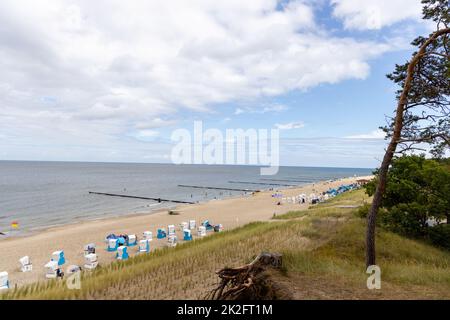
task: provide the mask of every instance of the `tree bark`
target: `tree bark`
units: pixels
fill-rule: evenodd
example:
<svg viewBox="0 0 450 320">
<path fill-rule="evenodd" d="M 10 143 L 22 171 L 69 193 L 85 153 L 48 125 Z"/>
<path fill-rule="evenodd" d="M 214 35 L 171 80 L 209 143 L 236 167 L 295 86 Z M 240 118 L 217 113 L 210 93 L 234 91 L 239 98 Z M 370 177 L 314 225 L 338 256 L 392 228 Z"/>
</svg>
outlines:
<svg viewBox="0 0 450 320">
<path fill-rule="evenodd" d="M 414 56 L 408 65 L 407 74 L 402 92 L 399 98 L 394 123 L 394 129 L 392 137 L 384 155 L 382 163 L 379 170 L 378 182 L 367 220 L 366 243 L 366 267 L 376 264 L 375 236 L 376 222 L 377 215 L 381 204 L 383 195 L 385 191 L 388 171 L 399 141 L 401 137 L 401 132 L 403 128 L 403 119 L 405 108 L 408 102 L 408 97 L 410 90 L 416 67 L 426 52 L 427 47 L 440 36 L 447 34 L 450 34 L 450 28 L 444 28 L 433 33 Z"/>
</svg>

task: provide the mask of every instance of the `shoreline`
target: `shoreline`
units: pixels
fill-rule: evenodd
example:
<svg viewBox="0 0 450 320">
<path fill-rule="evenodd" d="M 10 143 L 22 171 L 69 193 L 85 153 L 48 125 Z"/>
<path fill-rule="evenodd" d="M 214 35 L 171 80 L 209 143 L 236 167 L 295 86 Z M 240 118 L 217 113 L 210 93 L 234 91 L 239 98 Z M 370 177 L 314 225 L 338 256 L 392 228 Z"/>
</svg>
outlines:
<svg viewBox="0 0 450 320">
<path fill-rule="evenodd" d="M 45 226 L 41 226 L 30 229 L 23 233 L 10 236 L 0 239 L 0 243 L 5 242 L 11 241 L 17 239 L 26 238 L 38 235 L 42 233 L 49 232 L 63 228 L 67 228 L 92 222 L 108 220 L 109 219 L 118 219 L 126 217 L 136 217 L 140 216 L 149 215 L 163 211 L 167 211 L 167 209 L 165 208 L 149 212 L 143 213 L 137 213 L 135 212 L 131 213 L 108 215 L 107 213 L 106 215 L 89 218 L 84 218 L 79 220 L 75 220 L 70 222 L 64 222 L 60 224 L 57 224 Z M 13 230 L 9 232 L 14 232 Z"/>
<path fill-rule="evenodd" d="M 52 252 L 58 250 L 64 250 L 67 261 L 63 269 L 72 264 L 79 265 L 84 265 L 83 248 L 87 243 L 96 243 L 99 263 L 104 265 L 114 261 L 115 252 L 107 252 L 104 240 L 108 233 L 122 234 L 136 234 L 140 240 L 144 231 L 152 231 L 154 236 L 151 245 L 151 250 L 166 246 L 167 239 L 157 240 L 156 235 L 157 228 L 165 227 L 170 224 L 174 224 L 177 230 L 178 242 L 183 244 L 182 233 L 178 226 L 183 221 L 196 220 L 197 226 L 204 220 L 208 220 L 213 224 L 222 224 L 227 231 L 254 221 L 268 221 L 276 214 L 282 214 L 294 210 L 304 210 L 309 207 L 310 203 L 300 204 L 285 203 L 279 206 L 275 204 L 280 200 L 272 198 L 272 194 L 278 191 L 289 197 L 301 194 L 319 193 L 343 184 L 348 184 L 370 176 L 356 177 L 343 178 L 332 181 L 324 181 L 302 185 L 297 187 L 277 188 L 256 193 L 221 199 L 212 199 L 194 204 L 184 204 L 144 213 L 133 213 L 112 217 L 101 217 L 90 220 L 77 221 L 69 224 L 49 227 L 29 235 L 8 237 L 0 241 L 0 271 L 8 271 L 12 288 L 39 281 L 46 281 L 45 276 L 44 266 L 49 260 Z M 34 266 L 32 272 L 23 273 L 19 271 L 19 259 L 25 255 L 29 256 Z M 130 257 L 135 255 L 138 247 L 129 247 Z M 169 210 L 176 210 L 180 215 L 168 215 Z M 197 231 L 193 230 L 193 239 L 197 238 Z"/>
<path fill-rule="evenodd" d="M 51 225 L 34 227 L 27 230 L 22 233 L 0 238 L 0 243 L 16 239 L 30 237 L 45 232 L 51 231 L 55 229 L 63 228 L 73 226 L 75 225 L 88 223 L 96 221 L 102 221 L 112 219 L 119 219 L 129 217 L 137 217 L 150 215 L 158 213 L 162 211 L 164 212 L 172 210 L 178 210 L 179 206 L 190 205 L 197 205 L 217 201 L 221 201 L 239 198 L 246 198 L 251 196 L 251 194 L 244 195 L 236 195 L 225 197 L 226 198 L 211 199 L 200 201 L 194 204 L 174 204 L 170 206 L 153 209 L 149 209 L 149 211 L 121 213 L 117 213 L 111 214 L 107 213 L 103 215 L 97 216 L 81 218 L 80 220 L 75 219 L 72 221 Z M 293 188 L 291 187 L 287 187 L 283 188 L 277 188 L 277 190 L 283 190 Z M 260 192 L 269 192 L 269 189 L 261 189 Z M 17 231 L 11 229 L 8 233 L 13 233 Z M 297 188 L 305 186 L 306 184 L 293 187 Z"/>
</svg>

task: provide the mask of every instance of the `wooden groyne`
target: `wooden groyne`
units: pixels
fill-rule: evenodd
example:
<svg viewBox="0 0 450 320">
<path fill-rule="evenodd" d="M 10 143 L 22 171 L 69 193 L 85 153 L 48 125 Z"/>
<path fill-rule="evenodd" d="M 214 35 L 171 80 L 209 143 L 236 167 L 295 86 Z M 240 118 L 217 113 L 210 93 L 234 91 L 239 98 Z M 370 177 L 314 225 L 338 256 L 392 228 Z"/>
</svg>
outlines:
<svg viewBox="0 0 450 320">
<path fill-rule="evenodd" d="M 203 189 L 220 190 L 229 191 L 248 192 L 258 192 L 261 190 L 243 189 L 234 188 L 216 187 L 205 186 L 187 185 L 178 185 L 178 187 L 190 188 Z"/>
<path fill-rule="evenodd" d="M 89 194 L 101 195 L 105 196 L 118 197 L 128 198 L 139 199 L 156 201 L 160 203 L 163 202 L 168 202 L 184 204 L 195 204 L 195 202 L 185 201 L 179 200 L 175 200 L 159 198 L 147 197 L 137 196 L 118 194 L 95 192 L 89 191 Z"/>
<path fill-rule="evenodd" d="M 287 184 L 273 183 L 255 182 L 237 181 L 228 181 L 229 183 L 238 184 L 246 184 L 261 185 L 276 186 L 280 186 L 293 187 L 298 185 Z"/>
</svg>

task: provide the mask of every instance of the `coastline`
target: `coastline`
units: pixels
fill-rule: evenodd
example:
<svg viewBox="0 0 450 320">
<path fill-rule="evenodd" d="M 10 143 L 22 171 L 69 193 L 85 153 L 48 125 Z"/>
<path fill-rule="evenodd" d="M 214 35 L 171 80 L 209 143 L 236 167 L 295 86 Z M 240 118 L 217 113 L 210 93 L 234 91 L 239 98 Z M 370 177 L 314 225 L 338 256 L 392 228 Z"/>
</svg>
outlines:
<svg viewBox="0 0 450 320">
<path fill-rule="evenodd" d="M 331 181 L 323 181 L 299 186 L 262 191 L 253 195 L 242 195 L 223 199 L 211 200 L 194 204 L 177 205 L 172 209 L 166 208 L 145 213 L 138 213 L 128 214 L 116 217 L 103 217 L 75 222 L 58 226 L 49 227 L 29 235 L 10 237 L 0 241 L 0 271 L 8 271 L 12 287 L 39 281 L 45 281 L 44 265 L 49 261 L 51 253 L 57 250 L 64 250 L 67 262 L 64 267 L 74 264 L 83 265 L 83 248 L 85 244 L 93 242 L 97 245 L 97 252 L 100 264 L 104 265 L 114 261 L 115 253 L 107 252 L 104 240 L 105 236 L 110 233 L 117 233 L 136 234 L 140 239 L 143 231 L 149 230 L 153 232 L 154 238 L 150 245 L 152 250 L 166 245 L 166 239 L 157 240 L 155 236 L 158 228 L 173 224 L 177 227 L 177 237 L 182 244 L 182 233 L 178 227 L 181 222 L 195 219 L 198 226 L 203 220 L 208 220 L 213 224 L 223 224 L 225 230 L 233 229 L 251 222 L 270 220 L 274 214 L 282 214 L 294 210 L 306 210 L 310 204 L 296 204 L 286 203 L 280 206 L 275 205 L 278 200 L 272 198 L 271 194 L 278 190 L 286 196 L 293 196 L 303 193 L 309 194 L 313 192 L 319 193 L 343 184 L 348 184 L 365 177 L 350 177 Z M 29 255 L 34 266 L 32 272 L 24 273 L 19 271 L 19 258 Z M 130 247 L 130 256 L 136 255 L 137 247 Z M 169 215 L 168 210 L 176 210 L 180 215 Z M 195 240 L 197 232 L 192 232 Z"/>
<path fill-rule="evenodd" d="M 108 213 L 100 216 L 86 217 L 78 219 L 76 218 L 72 221 L 53 224 L 54 225 L 40 226 L 30 228 L 25 231 L 20 230 L 20 233 L 0 238 L 0 243 L 13 240 L 14 239 L 30 237 L 41 233 L 51 231 L 55 229 L 62 228 L 98 221 L 105 221 L 111 219 L 119 219 L 127 217 L 137 217 L 150 215 L 161 212 L 167 212 L 170 210 L 176 210 L 183 205 L 177 204 L 172 204 L 172 205 L 155 209 L 150 209 L 146 211 L 121 213 L 108 214 Z M 249 197 L 250 193 L 246 195 L 238 195 L 228 196 L 224 198 L 203 200 L 196 203 L 193 205 L 197 205 L 210 202 Z M 278 188 L 278 190 L 283 190 L 291 188 L 286 186 L 285 188 Z M 305 185 L 300 185 L 295 187 L 297 188 Z M 262 192 L 268 192 L 268 190 L 262 190 Z M 12 230 L 10 233 L 16 231 Z"/>
</svg>

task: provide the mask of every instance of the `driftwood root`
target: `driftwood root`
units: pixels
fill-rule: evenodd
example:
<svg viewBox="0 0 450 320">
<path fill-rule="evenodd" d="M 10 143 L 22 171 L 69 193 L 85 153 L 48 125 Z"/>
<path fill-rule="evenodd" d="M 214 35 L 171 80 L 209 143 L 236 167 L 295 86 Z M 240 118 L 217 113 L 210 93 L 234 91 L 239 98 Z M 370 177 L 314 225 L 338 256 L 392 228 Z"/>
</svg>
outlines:
<svg viewBox="0 0 450 320">
<path fill-rule="evenodd" d="M 264 253 L 259 254 L 250 264 L 235 268 L 225 268 L 216 272 L 220 279 L 219 285 L 208 293 L 205 298 L 213 300 L 253 300 L 272 299 L 276 298 L 276 293 L 267 273 L 268 268 L 280 269 L 282 266 L 282 255 L 277 253 Z"/>
</svg>

